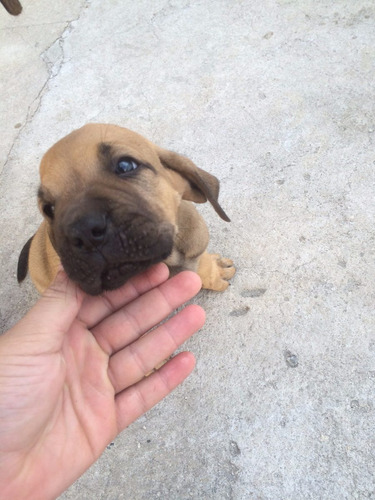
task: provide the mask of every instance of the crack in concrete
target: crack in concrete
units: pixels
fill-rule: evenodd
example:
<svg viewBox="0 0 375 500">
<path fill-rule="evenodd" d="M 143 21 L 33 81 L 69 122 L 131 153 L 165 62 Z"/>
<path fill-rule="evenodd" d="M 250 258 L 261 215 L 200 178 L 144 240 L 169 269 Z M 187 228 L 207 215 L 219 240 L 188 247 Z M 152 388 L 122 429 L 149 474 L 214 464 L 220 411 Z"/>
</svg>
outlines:
<svg viewBox="0 0 375 500">
<path fill-rule="evenodd" d="M 40 54 L 40 58 L 44 61 L 49 75 L 47 79 L 36 97 L 29 107 L 25 122 L 25 125 L 32 120 L 40 108 L 44 92 L 50 82 L 58 76 L 65 61 L 64 56 L 64 42 L 67 37 L 73 30 L 73 23 L 78 23 L 84 10 L 89 4 L 91 0 L 84 0 L 80 8 L 80 12 L 76 18 L 66 22 L 65 27 L 57 38 Z M 58 45 L 59 50 L 59 54 L 55 54 L 53 53 L 55 45 Z M 31 111 L 35 102 L 39 102 L 34 111 Z"/>
<path fill-rule="evenodd" d="M 51 81 L 58 76 L 65 61 L 64 58 L 64 42 L 67 37 L 73 30 L 73 24 L 79 22 L 83 12 L 90 3 L 91 0 L 83 0 L 77 17 L 66 22 L 65 25 L 60 34 L 39 56 L 43 61 L 45 63 L 48 75 L 45 81 L 37 95 L 28 107 L 25 120 L 21 125 L 10 147 L 3 164 L 0 173 L 2 175 L 10 159 L 15 146 L 23 130 L 33 119 L 41 107 L 43 96 Z M 58 54 L 53 53 L 55 45 L 58 45 Z"/>
</svg>

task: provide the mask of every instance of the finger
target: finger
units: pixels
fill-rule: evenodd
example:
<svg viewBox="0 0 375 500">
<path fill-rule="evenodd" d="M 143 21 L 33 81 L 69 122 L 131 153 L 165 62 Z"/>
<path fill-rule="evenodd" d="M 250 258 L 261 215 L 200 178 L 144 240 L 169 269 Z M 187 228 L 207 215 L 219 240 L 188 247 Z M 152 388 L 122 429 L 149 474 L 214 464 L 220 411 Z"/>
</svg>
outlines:
<svg viewBox="0 0 375 500">
<path fill-rule="evenodd" d="M 169 357 L 190 337 L 199 329 L 203 326 L 205 319 L 205 314 L 203 309 L 195 304 L 187 307 L 159 327 L 122 350 L 113 355 L 110 359 L 108 373 L 116 394 L 139 381 L 156 366 Z"/>
<path fill-rule="evenodd" d="M 30 355 L 33 349 L 38 353 L 51 352 L 51 350 L 60 348 L 64 335 L 70 327 L 76 317 L 82 302 L 84 294 L 67 276 L 64 271 L 59 271 L 54 281 L 34 306 L 11 331 L 11 333 L 17 333 L 17 338 L 29 338 L 28 342 L 20 342 L 20 349 L 25 348 Z"/>
<path fill-rule="evenodd" d="M 182 352 L 172 359 L 151 375 L 117 395 L 115 399 L 117 413 L 118 431 L 120 432 L 169 394 L 174 389 L 191 373 L 195 365 L 195 359 L 192 353 L 188 352 Z"/>
<path fill-rule="evenodd" d="M 118 289 L 108 292 L 104 292 L 103 295 L 94 297 L 86 296 L 79 314 L 79 319 L 90 328 L 94 326 L 108 316 L 136 298 L 162 283 L 168 279 L 169 273 L 168 267 L 163 263 L 159 263 L 142 273 L 133 277 Z"/>
<path fill-rule="evenodd" d="M 170 313 L 193 297 L 201 289 L 201 282 L 198 275 L 189 271 L 184 271 L 141 296 L 101 322 L 92 331 L 98 343 L 107 354 L 111 355 L 131 343 L 167 317 Z"/>
</svg>

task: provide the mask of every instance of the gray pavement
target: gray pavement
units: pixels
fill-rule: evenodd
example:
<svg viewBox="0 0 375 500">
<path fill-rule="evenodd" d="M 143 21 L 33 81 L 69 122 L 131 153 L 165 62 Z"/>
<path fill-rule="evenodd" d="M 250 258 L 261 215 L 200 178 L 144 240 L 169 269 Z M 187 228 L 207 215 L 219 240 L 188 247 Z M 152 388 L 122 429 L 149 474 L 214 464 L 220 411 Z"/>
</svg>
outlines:
<svg viewBox="0 0 375 500">
<path fill-rule="evenodd" d="M 258 1 L 213 0 L 101 1 L 70 0 L 25 2 L 23 14 L 15 19 L 0 9 L 1 161 L 0 275 L 1 328 L 8 328 L 37 298 L 30 281 L 19 287 L 15 277 L 18 252 L 39 223 L 35 195 L 38 184 L 38 164 L 44 151 L 69 131 L 91 121 L 115 123 L 134 129 L 162 146 L 184 154 L 221 179 L 221 203 L 233 222 L 223 223 L 209 205 L 199 207 L 211 227 L 210 249 L 234 260 L 238 271 L 229 290 L 223 294 L 202 291 L 195 300 L 207 310 L 207 324 L 185 347 L 196 353 L 197 367 L 189 379 L 168 398 L 120 435 L 93 467 L 62 496 L 63 500 L 235 499 L 375 499 L 375 293 L 374 234 L 375 208 L 375 7 L 373 1 L 272 0 Z"/>
</svg>

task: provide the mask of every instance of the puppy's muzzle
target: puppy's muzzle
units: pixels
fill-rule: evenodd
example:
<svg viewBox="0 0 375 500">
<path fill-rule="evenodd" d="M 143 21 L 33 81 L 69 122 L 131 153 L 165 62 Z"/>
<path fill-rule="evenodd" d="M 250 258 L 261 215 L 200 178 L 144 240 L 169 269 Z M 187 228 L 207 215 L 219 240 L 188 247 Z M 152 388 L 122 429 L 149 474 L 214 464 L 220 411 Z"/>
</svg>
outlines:
<svg viewBox="0 0 375 500">
<path fill-rule="evenodd" d="M 165 260 L 172 251 L 174 235 L 174 226 L 168 222 L 162 221 L 154 214 L 130 213 L 119 218 L 114 214 L 109 213 L 104 207 L 91 205 L 84 212 L 75 210 L 68 211 L 60 225 L 60 233 L 55 241 L 56 249 L 60 256 L 64 269 L 72 280 L 78 283 L 83 290 L 91 295 L 96 295 L 108 290 L 119 288 L 131 277 L 155 263 Z"/>
</svg>

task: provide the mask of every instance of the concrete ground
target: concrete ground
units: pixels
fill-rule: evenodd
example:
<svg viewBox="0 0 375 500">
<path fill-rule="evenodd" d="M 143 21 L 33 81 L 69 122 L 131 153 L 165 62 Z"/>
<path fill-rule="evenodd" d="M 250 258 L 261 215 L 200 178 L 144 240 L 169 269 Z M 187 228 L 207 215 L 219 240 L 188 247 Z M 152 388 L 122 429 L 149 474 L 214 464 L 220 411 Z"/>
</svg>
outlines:
<svg viewBox="0 0 375 500">
<path fill-rule="evenodd" d="M 223 223 L 208 204 L 200 207 L 211 229 L 211 249 L 234 259 L 238 270 L 229 290 L 223 294 L 202 291 L 195 300 L 207 310 L 207 325 L 185 346 L 197 356 L 197 369 L 178 390 L 119 436 L 97 463 L 60 498 L 64 500 L 225 499 L 375 499 L 375 295 L 374 232 L 375 210 L 375 8 L 372 0 L 267 0 L 263 1 L 205 0 L 110 0 L 69 0 L 52 2 L 24 0 L 24 12 L 15 19 L 0 9 L 1 161 L 1 292 L 1 327 L 8 328 L 38 297 L 29 282 L 18 287 L 15 276 L 18 253 L 39 222 L 35 196 L 38 183 L 38 164 L 44 151 L 63 135 L 89 121 L 118 123 L 142 133 L 160 145 L 184 154 L 221 179 L 221 203 L 233 222 Z"/>
</svg>

